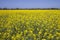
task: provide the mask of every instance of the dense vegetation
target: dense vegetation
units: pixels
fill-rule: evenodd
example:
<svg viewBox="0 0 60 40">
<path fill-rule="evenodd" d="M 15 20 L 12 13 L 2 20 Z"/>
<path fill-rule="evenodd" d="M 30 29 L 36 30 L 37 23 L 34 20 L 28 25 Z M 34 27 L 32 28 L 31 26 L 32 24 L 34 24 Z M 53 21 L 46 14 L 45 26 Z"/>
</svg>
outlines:
<svg viewBox="0 0 60 40">
<path fill-rule="evenodd" d="M 60 40 L 60 10 L 0 10 L 0 40 Z"/>
<path fill-rule="evenodd" d="M 60 10 L 60 8 L 0 8 L 0 10 Z"/>
</svg>

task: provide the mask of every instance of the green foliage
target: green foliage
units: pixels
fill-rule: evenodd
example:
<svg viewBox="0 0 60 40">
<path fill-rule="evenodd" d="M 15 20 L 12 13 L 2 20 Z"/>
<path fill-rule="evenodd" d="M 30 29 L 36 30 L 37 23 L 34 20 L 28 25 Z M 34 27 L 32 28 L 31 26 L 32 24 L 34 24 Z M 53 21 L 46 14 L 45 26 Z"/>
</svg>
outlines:
<svg viewBox="0 0 60 40">
<path fill-rule="evenodd" d="M 42 14 L 40 13 L 35 13 L 37 14 L 34 13 L 30 14 L 26 13 L 28 14 L 24 14 L 24 11 L 23 14 L 21 14 L 17 13 L 17 15 L 15 14 L 4 15 L 0 15 L 0 40 L 60 40 L 60 15 L 56 14 L 52 13 L 54 14 L 47 12 L 46 14 L 42 12 Z"/>
</svg>

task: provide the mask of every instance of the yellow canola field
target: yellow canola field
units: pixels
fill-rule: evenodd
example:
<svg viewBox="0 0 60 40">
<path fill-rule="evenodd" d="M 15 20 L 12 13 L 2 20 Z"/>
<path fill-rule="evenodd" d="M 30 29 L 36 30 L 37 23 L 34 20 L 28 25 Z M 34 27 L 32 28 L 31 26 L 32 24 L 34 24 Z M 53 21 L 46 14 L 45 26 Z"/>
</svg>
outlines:
<svg viewBox="0 0 60 40">
<path fill-rule="evenodd" d="M 0 40 L 60 40 L 60 10 L 0 10 Z"/>
</svg>

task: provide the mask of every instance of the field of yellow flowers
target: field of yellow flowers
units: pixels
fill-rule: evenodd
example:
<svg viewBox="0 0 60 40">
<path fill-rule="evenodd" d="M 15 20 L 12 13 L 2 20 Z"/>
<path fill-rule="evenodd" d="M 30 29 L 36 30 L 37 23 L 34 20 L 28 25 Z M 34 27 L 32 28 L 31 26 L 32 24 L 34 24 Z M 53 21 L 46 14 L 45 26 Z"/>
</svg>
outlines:
<svg viewBox="0 0 60 40">
<path fill-rule="evenodd" d="M 60 10 L 0 10 L 0 40 L 60 40 Z"/>
</svg>

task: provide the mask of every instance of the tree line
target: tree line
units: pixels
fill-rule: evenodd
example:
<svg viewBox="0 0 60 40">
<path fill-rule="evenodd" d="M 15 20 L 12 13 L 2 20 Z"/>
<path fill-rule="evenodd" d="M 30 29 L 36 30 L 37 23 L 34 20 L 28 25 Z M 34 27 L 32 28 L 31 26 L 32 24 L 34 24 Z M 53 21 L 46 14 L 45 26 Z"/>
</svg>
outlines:
<svg viewBox="0 0 60 40">
<path fill-rule="evenodd" d="M 0 10 L 60 10 L 60 8 L 0 8 Z"/>
</svg>

